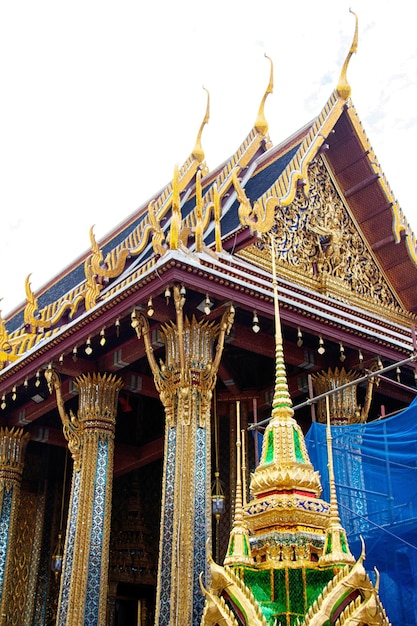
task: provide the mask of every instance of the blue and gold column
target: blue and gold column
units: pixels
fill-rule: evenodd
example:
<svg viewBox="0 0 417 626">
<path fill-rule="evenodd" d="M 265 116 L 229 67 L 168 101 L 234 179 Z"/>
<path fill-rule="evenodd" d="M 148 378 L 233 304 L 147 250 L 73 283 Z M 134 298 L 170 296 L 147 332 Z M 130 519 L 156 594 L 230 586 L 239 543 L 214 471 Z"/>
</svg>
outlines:
<svg viewBox="0 0 417 626">
<path fill-rule="evenodd" d="M 0 624 L 7 623 L 8 614 L 10 609 L 9 604 L 11 600 L 11 591 L 14 583 L 12 566 L 14 546 L 16 539 L 18 509 L 20 501 L 20 492 L 24 461 L 24 455 L 30 435 L 19 428 L 17 429 L 0 428 Z"/>
<path fill-rule="evenodd" d="M 233 322 L 234 310 L 231 306 L 223 316 L 220 324 L 186 318 L 183 314 L 185 299 L 178 287 L 174 287 L 174 299 L 176 310 L 176 321 L 165 325 L 160 329 L 166 348 L 165 362 L 157 365 L 152 349 L 149 324 L 146 318 L 135 310 L 132 315 L 132 324 L 139 338 L 143 335 L 147 355 L 161 400 L 164 406 L 166 419 L 159 561 L 155 624 L 159 626 L 170 626 L 176 624 L 196 625 L 200 623 L 203 607 L 203 599 L 199 585 L 199 574 L 206 571 L 206 542 L 211 537 L 210 412 L 212 394 L 223 349 L 225 334 L 229 332 Z"/>
<path fill-rule="evenodd" d="M 106 616 L 111 506 L 113 474 L 114 436 L 118 394 L 123 382 L 113 375 L 102 374 L 82 375 L 76 379 L 75 384 L 79 392 L 79 407 L 77 415 L 71 414 L 69 418 L 63 407 L 59 378 L 53 370 L 47 369 L 46 375 L 50 389 L 55 388 L 57 395 L 57 401 L 65 436 L 74 461 L 72 482 L 57 619 L 57 625 L 76 626 L 95 626 L 106 623 Z"/>
</svg>

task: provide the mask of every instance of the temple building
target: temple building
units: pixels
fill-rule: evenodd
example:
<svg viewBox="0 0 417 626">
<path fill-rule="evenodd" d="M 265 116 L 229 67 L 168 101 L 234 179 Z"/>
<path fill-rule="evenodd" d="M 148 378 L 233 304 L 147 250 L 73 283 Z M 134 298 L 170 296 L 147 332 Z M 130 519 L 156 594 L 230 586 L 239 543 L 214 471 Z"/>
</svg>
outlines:
<svg viewBox="0 0 417 626">
<path fill-rule="evenodd" d="M 267 626 L 417 625 L 417 576 L 415 462 L 417 449 L 416 408 L 407 409 L 416 397 L 417 241 L 377 159 L 352 101 L 346 70 L 357 45 L 357 20 L 355 35 L 335 88 L 315 119 L 277 145 L 271 144 L 265 108 L 273 104 L 273 66 L 268 59 L 270 75 L 251 129 L 233 155 L 215 169 L 207 168 L 202 140 L 210 113 L 208 100 L 190 157 L 173 171 L 173 179 L 99 243 L 90 229 L 91 250 L 60 272 L 38 294 L 32 289 L 28 267 L 25 304 L 0 322 L 0 624 L 42 626 L 260 625 Z"/>
</svg>

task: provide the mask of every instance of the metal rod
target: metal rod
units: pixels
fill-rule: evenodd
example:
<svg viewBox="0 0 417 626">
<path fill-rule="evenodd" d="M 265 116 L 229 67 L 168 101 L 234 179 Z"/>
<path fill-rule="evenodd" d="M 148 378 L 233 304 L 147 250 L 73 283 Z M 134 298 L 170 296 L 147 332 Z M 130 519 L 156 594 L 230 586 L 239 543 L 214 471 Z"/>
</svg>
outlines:
<svg viewBox="0 0 417 626">
<path fill-rule="evenodd" d="M 323 393 L 307 400 L 293 407 L 294 411 L 312 404 L 322 399 L 335 393 L 359 384 L 360 383 L 372 378 L 376 378 L 384 373 L 413 362 L 416 362 L 417 358 L 417 353 L 406 359 L 387 366 L 374 372 L 370 371 L 363 376 L 355 380 Z M 261 426 L 267 425 L 271 419 L 271 416 L 269 418 L 248 426 L 248 430 L 254 430 Z"/>
<path fill-rule="evenodd" d="M 397 388 L 401 389 L 405 391 L 408 391 L 412 393 L 417 394 L 417 389 L 416 387 L 412 387 L 396 381 L 387 377 L 379 375 L 378 377 L 383 381 L 387 382 L 391 384 Z"/>
</svg>

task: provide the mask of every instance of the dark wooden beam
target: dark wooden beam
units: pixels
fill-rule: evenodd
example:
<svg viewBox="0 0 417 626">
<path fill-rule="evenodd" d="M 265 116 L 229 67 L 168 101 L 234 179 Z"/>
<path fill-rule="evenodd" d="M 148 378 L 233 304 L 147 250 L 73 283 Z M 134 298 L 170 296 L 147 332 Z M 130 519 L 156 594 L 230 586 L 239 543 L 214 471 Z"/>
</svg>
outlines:
<svg viewBox="0 0 417 626">
<path fill-rule="evenodd" d="M 376 182 L 381 176 L 377 173 L 376 173 L 362 180 L 355 185 L 345 190 L 345 196 L 348 198 L 361 191 L 372 184 Z"/>
</svg>

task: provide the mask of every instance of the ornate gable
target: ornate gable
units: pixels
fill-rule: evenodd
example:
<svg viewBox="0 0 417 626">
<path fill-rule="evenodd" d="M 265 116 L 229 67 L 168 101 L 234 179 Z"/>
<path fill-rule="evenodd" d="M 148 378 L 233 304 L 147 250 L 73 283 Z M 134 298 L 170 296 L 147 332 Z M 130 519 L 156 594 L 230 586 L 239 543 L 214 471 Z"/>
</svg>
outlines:
<svg viewBox="0 0 417 626">
<path fill-rule="evenodd" d="M 277 207 L 275 215 L 275 228 L 278 235 L 277 242 L 278 265 L 281 276 L 347 303 L 354 304 L 370 310 L 378 310 L 382 307 L 388 312 L 402 315 L 407 314 L 405 310 L 379 265 L 369 245 L 357 226 L 348 206 L 339 192 L 329 172 L 323 156 L 318 156 L 308 167 L 308 198 L 304 193 L 304 188 L 300 186 L 291 204 Z M 252 263 L 264 265 L 268 260 L 269 252 L 263 253 L 264 241 L 260 240 L 242 252 L 243 256 L 250 259 Z"/>
</svg>

